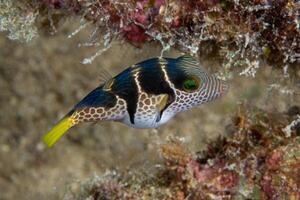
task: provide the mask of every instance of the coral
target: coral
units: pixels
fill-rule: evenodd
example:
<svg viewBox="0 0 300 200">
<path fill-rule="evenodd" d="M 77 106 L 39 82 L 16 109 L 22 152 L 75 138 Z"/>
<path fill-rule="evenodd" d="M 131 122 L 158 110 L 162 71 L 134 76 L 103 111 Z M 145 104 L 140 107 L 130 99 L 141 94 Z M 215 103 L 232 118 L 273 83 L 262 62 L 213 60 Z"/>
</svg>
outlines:
<svg viewBox="0 0 300 200">
<path fill-rule="evenodd" d="M 225 69 L 237 67 L 244 67 L 240 75 L 253 76 L 260 65 L 260 60 L 264 60 L 285 70 L 297 65 L 299 61 L 300 47 L 299 2 L 292 0 L 269 1 L 265 0 L 237 1 L 217 0 L 201 1 L 179 0 L 137 0 L 117 1 L 105 0 L 101 1 L 91 0 L 51 0 L 37 1 L 31 0 L 31 8 L 21 10 L 17 7 L 12 6 L 12 0 L 3 2 L 1 17 L 2 30 L 10 30 L 12 38 L 21 38 L 19 28 L 23 31 L 29 41 L 35 33 L 34 29 L 25 28 L 32 26 L 35 18 L 41 28 L 48 24 L 54 29 L 59 26 L 59 22 L 76 15 L 80 16 L 87 23 L 92 23 L 94 28 L 91 32 L 90 41 L 96 43 L 98 37 L 109 34 L 111 38 L 121 38 L 140 47 L 144 43 L 154 40 L 159 41 L 163 47 L 162 53 L 172 47 L 178 48 L 183 51 L 202 56 L 210 55 L 223 61 Z M 14 25 L 9 28 L 9 24 Z"/>
<path fill-rule="evenodd" d="M 30 41 L 37 36 L 37 28 L 35 22 L 36 18 L 38 14 L 37 10 L 35 10 L 24 1 L 4 0 L 0 0 L 0 31 L 8 31 L 8 37 L 13 40 L 17 40 L 25 42 L 29 42 Z"/>
<path fill-rule="evenodd" d="M 247 1 L 227 1 L 223 0 L 205 1 L 171 0 L 167 1 L 157 0 L 106 1 L 89 1 L 61 0 L 59 1 L 46 1 L 49 6 L 54 9 L 73 10 L 76 14 L 81 16 L 88 21 L 92 21 L 97 28 L 102 27 L 111 33 L 138 45 L 147 41 L 156 40 L 160 42 L 165 50 L 173 46 L 193 54 L 199 53 L 201 55 L 216 54 L 226 61 L 224 65 L 231 66 L 249 66 L 241 74 L 254 76 L 255 68 L 259 67 L 258 59 L 264 59 L 273 64 L 277 63 L 279 66 L 284 64 L 288 65 L 299 61 L 299 57 L 300 49 L 298 44 L 300 43 L 299 22 L 299 3 L 292 0 L 272 1 L 257 0 Z M 205 48 L 206 44 L 217 46 L 210 48 Z"/>
<path fill-rule="evenodd" d="M 273 112 L 268 112 L 255 108 L 245 110 L 246 106 L 241 106 L 227 132 L 228 138 L 222 138 L 208 145 L 208 149 L 204 152 L 193 153 L 189 151 L 185 144 L 173 137 L 166 143 L 161 145 L 161 154 L 165 163 L 153 172 L 145 171 L 141 172 L 133 170 L 126 175 L 115 172 L 106 174 L 101 177 L 96 176 L 81 186 L 83 190 L 78 193 L 68 193 L 66 199 L 155 199 L 256 199 L 300 199 L 300 144 L 299 129 L 293 121 L 298 119 L 297 114 L 290 112 L 286 114 Z M 289 127 L 290 135 L 286 135 L 284 131 L 285 127 Z"/>
</svg>

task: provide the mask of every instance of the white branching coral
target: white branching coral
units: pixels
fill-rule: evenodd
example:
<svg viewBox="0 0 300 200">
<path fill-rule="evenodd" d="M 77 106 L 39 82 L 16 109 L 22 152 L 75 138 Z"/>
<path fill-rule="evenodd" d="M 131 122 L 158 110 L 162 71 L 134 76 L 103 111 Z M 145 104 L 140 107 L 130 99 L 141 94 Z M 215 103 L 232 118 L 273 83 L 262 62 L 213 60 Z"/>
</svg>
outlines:
<svg viewBox="0 0 300 200">
<path fill-rule="evenodd" d="M 287 95 L 293 95 L 295 94 L 295 90 L 292 88 L 288 88 L 288 86 L 285 86 L 281 84 L 275 83 L 274 84 L 270 84 L 269 89 L 268 87 L 268 92 L 273 91 L 271 90 L 276 90 L 282 94 Z"/>
<path fill-rule="evenodd" d="M 33 38 L 37 37 L 37 28 L 35 25 L 35 21 L 38 14 L 38 12 L 27 8 L 26 5 L 21 4 L 23 5 L 16 6 L 16 4 L 20 4 L 22 3 L 11 0 L 0 0 L 0 31 L 8 31 L 8 38 L 12 39 L 13 40 L 18 40 L 24 42 L 28 42 L 32 40 Z"/>
<path fill-rule="evenodd" d="M 292 129 L 297 126 L 300 122 L 300 115 L 297 115 L 297 118 L 294 120 L 288 125 L 284 128 L 281 130 L 285 133 L 286 137 L 291 137 Z"/>
<path fill-rule="evenodd" d="M 255 77 L 255 75 L 257 71 L 257 70 L 259 67 L 259 61 L 257 60 L 251 61 L 250 62 L 247 58 L 246 63 L 248 67 L 239 74 L 240 75 L 244 75 L 248 77 Z"/>
<path fill-rule="evenodd" d="M 81 20 L 78 28 L 67 37 L 71 38 L 87 26 L 92 29 L 87 41 L 80 46 L 98 46 L 99 50 L 90 58 L 85 59 L 82 63 L 90 63 L 98 56 L 107 49 L 113 39 L 121 39 L 140 47 L 144 44 L 155 40 L 162 45 L 161 55 L 172 48 L 176 48 L 183 52 L 208 58 L 222 60 L 225 74 L 237 67 L 243 71 L 239 75 L 250 77 L 255 77 L 258 68 L 266 63 L 271 66 L 281 68 L 284 72 L 284 77 L 288 77 L 295 65 L 300 62 L 299 57 L 300 50 L 299 45 L 300 40 L 299 23 L 299 2 L 292 0 L 270 1 L 221 1 L 211 0 L 207 1 L 161 0 L 135 0 L 131 1 L 121 0 L 79 0 L 45 0 L 41 1 L 31 0 L 23 0 L 19 1 L 11 0 L 0 0 L 0 31 L 9 31 L 10 39 L 19 39 L 25 41 L 29 41 L 36 35 L 35 20 L 40 28 L 51 26 L 55 31 L 60 21 L 76 16 Z"/>
</svg>

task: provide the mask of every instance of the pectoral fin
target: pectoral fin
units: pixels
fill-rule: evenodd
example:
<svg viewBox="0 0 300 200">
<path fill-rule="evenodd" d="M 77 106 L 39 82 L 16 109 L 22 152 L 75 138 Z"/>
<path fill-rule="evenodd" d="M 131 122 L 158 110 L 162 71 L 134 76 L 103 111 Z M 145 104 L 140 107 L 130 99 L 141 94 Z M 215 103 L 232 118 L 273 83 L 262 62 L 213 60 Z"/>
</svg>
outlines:
<svg viewBox="0 0 300 200">
<path fill-rule="evenodd" d="M 160 94 L 159 96 L 159 100 L 156 105 L 157 113 L 156 118 L 156 122 L 159 122 L 163 113 L 164 110 L 170 105 L 169 96 L 168 94 Z"/>
</svg>

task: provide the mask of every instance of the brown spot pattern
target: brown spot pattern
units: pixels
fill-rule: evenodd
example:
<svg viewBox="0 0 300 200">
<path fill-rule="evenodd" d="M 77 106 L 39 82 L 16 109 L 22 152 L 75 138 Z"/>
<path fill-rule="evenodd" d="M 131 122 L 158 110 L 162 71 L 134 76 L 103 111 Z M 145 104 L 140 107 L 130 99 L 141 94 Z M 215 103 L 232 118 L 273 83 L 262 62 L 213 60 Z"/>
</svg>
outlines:
<svg viewBox="0 0 300 200">
<path fill-rule="evenodd" d="M 74 123 L 77 124 L 83 122 L 95 122 L 105 120 L 119 120 L 123 118 L 126 112 L 126 104 L 125 100 L 121 99 L 122 98 L 117 97 L 117 102 L 115 106 L 111 108 L 97 107 L 85 108 L 81 110 L 77 111 L 76 111 L 72 114 L 71 119 L 73 119 Z"/>
</svg>

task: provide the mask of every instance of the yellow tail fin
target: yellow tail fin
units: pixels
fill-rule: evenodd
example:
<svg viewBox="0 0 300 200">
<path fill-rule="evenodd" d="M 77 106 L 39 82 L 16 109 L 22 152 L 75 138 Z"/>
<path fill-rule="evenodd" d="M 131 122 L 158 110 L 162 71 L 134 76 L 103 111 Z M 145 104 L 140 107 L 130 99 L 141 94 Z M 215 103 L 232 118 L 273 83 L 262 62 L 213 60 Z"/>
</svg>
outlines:
<svg viewBox="0 0 300 200">
<path fill-rule="evenodd" d="M 74 125 L 70 117 L 67 116 L 62 119 L 48 132 L 43 136 L 43 141 L 48 147 L 52 147 L 64 134 L 66 131 Z"/>
</svg>

